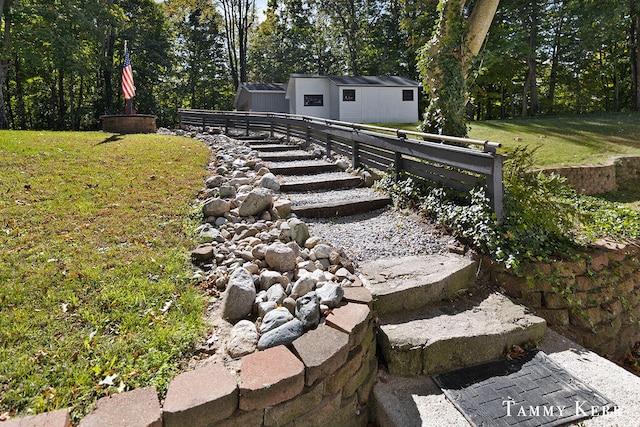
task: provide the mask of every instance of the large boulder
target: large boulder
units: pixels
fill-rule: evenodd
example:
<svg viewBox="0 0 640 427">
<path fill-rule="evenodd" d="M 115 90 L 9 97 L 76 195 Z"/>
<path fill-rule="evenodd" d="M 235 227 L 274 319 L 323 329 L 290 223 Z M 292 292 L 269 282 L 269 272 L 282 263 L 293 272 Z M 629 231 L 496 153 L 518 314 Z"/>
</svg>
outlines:
<svg viewBox="0 0 640 427">
<path fill-rule="evenodd" d="M 273 202 L 273 197 L 271 191 L 266 188 L 256 188 L 249 193 L 239 206 L 239 215 L 243 217 L 250 216 L 256 216 L 266 210 L 270 209 Z"/>
<path fill-rule="evenodd" d="M 222 317 L 232 322 L 245 318 L 251 313 L 256 297 L 256 291 L 252 275 L 245 268 L 239 268 L 232 273 L 223 296 L 222 313 Z"/>
<path fill-rule="evenodd" d="M 280 242 L 275 242 L 266 249 L 265 256 L 265 260 L 268 266 L 272 269 L 282 272 L 293 271 L 296 267 L 296 254 L 293 249 Z"/>
<path fill-rule="evenodd" d="M 213 198 L 206 200 L 203 206 L 203 213 L 205 218 L 210 217 L 219 217 L 230 211 L 231 207 L 230 202 L 219 198 Z"/>
</svg>

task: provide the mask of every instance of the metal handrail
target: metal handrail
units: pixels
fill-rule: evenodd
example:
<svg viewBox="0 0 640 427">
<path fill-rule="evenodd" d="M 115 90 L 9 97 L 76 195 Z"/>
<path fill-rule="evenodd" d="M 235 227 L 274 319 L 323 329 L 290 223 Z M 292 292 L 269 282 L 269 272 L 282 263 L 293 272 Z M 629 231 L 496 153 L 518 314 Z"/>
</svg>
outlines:
<svg viewBox="0 0 640 427">
<path fill-rule="evenodd" d="M 379 162 L 381 153 L 391 153 L 391 159 L 387 158 L 394 165 L 396 177 L 404 171 L 416 176 L 435 181 L 460 189 L 471 189 L 478 176 L 483 176 L 488 195 L 491 200 L 493 209 L 500 222 L 502 218 L 503 202 L 503 175 L 502 170 L 503 156 L 497 153 L 497 148 L 502 147 L 499 143 L 461 138 L 368 125 L 358 124 L 308 116 L 274 113 L 179 109 L 180 124 L 187 123 L 205 127 L 207 122 L 227 128 L 239 125 L 245 128 L 247 136 L 251 127 L 262 129 L 269 126 L 272 137 L 276 129 L 286 132 L 287 140 L 294 134 L 306 139 L 307 143 L 313 140 L 325 145 L 328 157 L 332 151 L 350 152 L 354 169 L 362 164 L 376 167 L 385 165 Z M 483 146 L 483 151 L 463 146 L 444 144 L 450 142 Z M 332 148 L 335 141 L 340 145 L 341 141 L 350 141 L 350 145 L 344 146 L 339 150 Z M 315 136 L 311 136 L 313 132 L 325 135 L 325 140 L 320 140 Z M 426 163 L 416 169 L 416 161 Z M 423 141 L 407 137 L 408 136 L 422 137 Z M 360 147 L 374 147 L 373 154 L 370 149 Z"/>
</svg>

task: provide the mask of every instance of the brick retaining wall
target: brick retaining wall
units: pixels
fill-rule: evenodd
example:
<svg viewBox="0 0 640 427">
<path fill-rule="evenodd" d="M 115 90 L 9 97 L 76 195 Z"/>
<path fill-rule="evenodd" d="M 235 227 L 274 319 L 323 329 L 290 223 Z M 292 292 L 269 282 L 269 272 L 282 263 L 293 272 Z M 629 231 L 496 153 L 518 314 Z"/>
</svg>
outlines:
<svg viewBox="0 0 640 427">
<path fill-rule="evenodd" d="M 555 173 L 566 178 L 568 184 L 572 186 L 578 193 L 591 195 L 604 193 L 616 190 L 630 185 L 640 179 L 640 157 L 629 156 L 616 158 L 607 163 L 602 165 L 547 168 L 540 170 L 546 174 Z"/>
<path fill-rule="evenodd" d="M 155 387 L 149 387 L 102 398 L 97 402 L 94 411 L 80 421 L 80 427 L 101 427 L 126 426 L 130 427 L 215 426 L 233 427 L 310 426 L 343 426 L 365 427 L 370 419 L 370 394 L 377 376 L 376 342 L 371 311 L 371 294 L 363 287 L 344 288 L 346 304 L 334 309 L 317 329 L 308 332 L 287 347 L 279 346 L 242 357 L 240 372 L 232 372 L 220 363 L 214 363 L 179 375 L 171 381 L 164 402 L 160 402 Z M 4 422 L 2 427 L 66 427 L 70 424 L 68 409 Z"/>
<path fill-rule="evenodd" d="M 583 254 L 577 262 L 535 263 L 522 275 L 518 276 L 486 259 L 483 260 L 484 272 L 490 275 L 491 280 L 503 287 L 508 295 L 532 309 L 555 329 L 579 344 L 592 350 L 603 356 L 616 360 L 640 340 L 640 248 L 634 244 L 627 245 L 601 242 Z"/>
</svg>

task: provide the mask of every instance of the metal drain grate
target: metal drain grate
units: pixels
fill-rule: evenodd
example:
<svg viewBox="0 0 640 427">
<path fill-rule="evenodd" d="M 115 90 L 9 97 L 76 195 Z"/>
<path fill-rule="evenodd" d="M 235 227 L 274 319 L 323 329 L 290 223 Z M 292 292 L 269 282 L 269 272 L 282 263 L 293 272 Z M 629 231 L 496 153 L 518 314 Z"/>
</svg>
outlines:
<svg viewBox="0 0 640 427">
<path fill-rule="evenodd" d="M 520 360 L 501 360 L 437 375 L 432 377 L 448 398 L 474 427 L 511 426 L 526 427 L 543 426 L 547 427 L 556 426 L 602 414 L 614 412 L 616 407 L 614 403 L 567 372 L 541 351 L 533 350 Z"/>
</svg>

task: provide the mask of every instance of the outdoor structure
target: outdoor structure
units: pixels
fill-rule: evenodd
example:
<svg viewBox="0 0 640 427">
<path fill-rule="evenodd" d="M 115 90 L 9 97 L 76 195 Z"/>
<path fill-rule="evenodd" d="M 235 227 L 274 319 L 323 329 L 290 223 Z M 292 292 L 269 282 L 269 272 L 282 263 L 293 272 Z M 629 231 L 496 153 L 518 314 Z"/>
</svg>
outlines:
<svg viewBox="0 0 640 427">
<path fill-rule="evenodd" d="M 292 74 L 287 85 L 286 97 L 289 101 L 291 114 L 303 115 L 355 123 L 413 123 L 419 121 L 418 102 L 420 84 L 416 81 L 401 76 L 332 76 Z"/>
<path fill-rule="evenodd" d="M 237 91 L 233 106 L 239 111 L 271 112 L 282 113 L 289 113 L 289 101 L 285 98 L 286 92 L 286 85 L 282 83 L 241 83 Z"/>
</svg>

